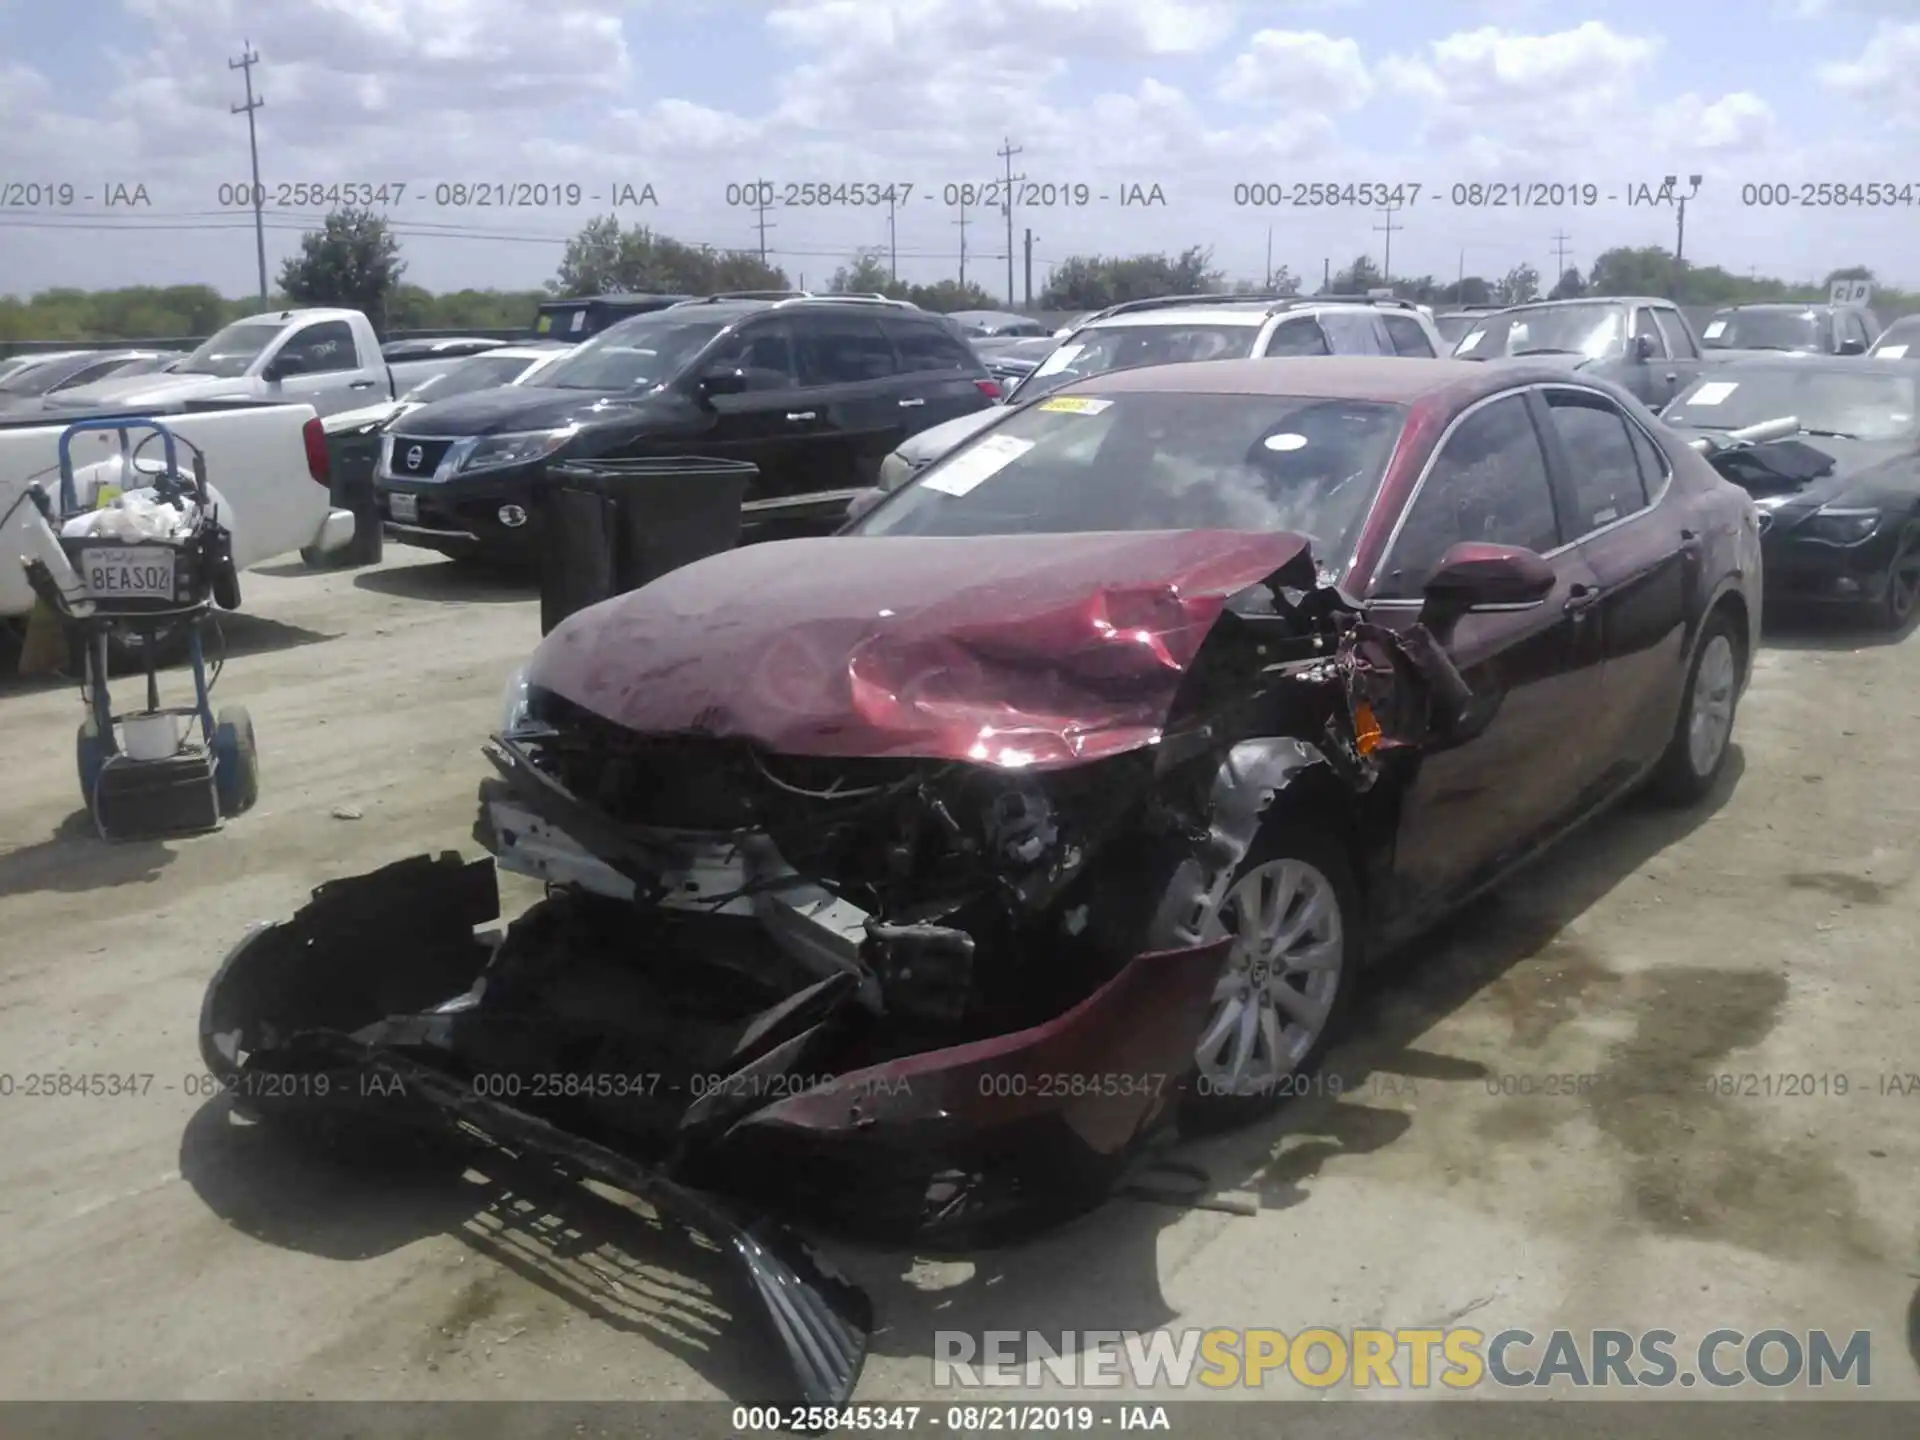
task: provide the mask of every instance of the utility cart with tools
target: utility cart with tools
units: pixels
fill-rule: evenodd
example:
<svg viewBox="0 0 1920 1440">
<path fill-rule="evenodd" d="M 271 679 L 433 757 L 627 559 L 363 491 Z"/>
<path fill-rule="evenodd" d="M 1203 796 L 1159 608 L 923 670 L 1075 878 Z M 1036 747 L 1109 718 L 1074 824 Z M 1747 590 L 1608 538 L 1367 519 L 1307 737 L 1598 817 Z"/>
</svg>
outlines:
<svg viewBox="0 0 1920 1440">
<path fill-rule="evenodd" d="M 38 486 L 30 491 L 47 533 L 26 568 L 35 590 L 67 624 L 76 638 L 87 715 L 75 740 L 78 778 L 84 800 L 103 838 L 122 839 L 211 830 L 250 807 L 258 796 L 258 765 L 252 723 L 244 707 L 231 706 L 214 715 L 210 695 L 221 665 L 209 669 L 203 637 L 215 608 L 235 609 L 240 599 L 229 531 L 221 524 L 199 449 L 154 418 L 115 417 L 77 421 L 60 435 L 58 506 Z M 83 432 L 118 431 L 124 487 L 82 499 L 76 485 L 72 441 Z M 162 706 L 156 667 L 162 641 L 184 631 L 194 690 L 192 704 Z M 116 714 L 108 685 L 114 641 L 145 662 L 145 709 Z M 157 471 L 141 465 L 143 451 L 159 440 L 164 464 Z M 182 446 L 194 452 L 189 471 L 178 464 Z"/>
</svg>

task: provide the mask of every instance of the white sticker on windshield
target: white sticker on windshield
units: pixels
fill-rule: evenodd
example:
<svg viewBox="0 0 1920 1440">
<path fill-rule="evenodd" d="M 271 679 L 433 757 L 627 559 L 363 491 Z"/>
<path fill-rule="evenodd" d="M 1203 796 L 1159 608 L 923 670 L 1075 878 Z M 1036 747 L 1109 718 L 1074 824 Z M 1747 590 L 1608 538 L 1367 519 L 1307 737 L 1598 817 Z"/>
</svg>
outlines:
<svg viewBox="0 0 1920 1440">
<path fill-rule="evenodd" d="M 1728 322 L 1721 320 L 1715 320 L 1707 325 L 1703 333 L 1703 339 L 1715 339 L 1725 332 Z"/>
<path fill-rule="evenodd" d="M 572 316 L 569 327 L 569 332 L 577 332 L 583 329 L 587 314 L 583 311 L 575 311 Z"/>
<path fill-rule="evenodd" d="M 1008 436 L 988 436 L 928 473 L 922 483 L 927 488 L 958 497 L 966 495 L 1032 448 L 1034 442 Z"/>
<path fill-rule="evenodd" d="M 1723 403 L 1738 387 L 1738 382 L 1724 382 L 1716 381 L 1701 385 L 1694 393 L 1683 402 L 1686 407 L 1699 406 L 1714 406 Z"/>
<path fill-rule="evenodd" d="M 1469 353 L 1477 348 L 1486 332 L 1482 330 L 1475 330 L 1468 333 L 1457 346 L 1454 355 L 1463 355 Z"/>
<path fill-rule="evenodd" d="M 1876 354 L 1876 358 L 1886 358 L 1898 359 L 1906 357 L 1909 347 L 1905 344 L 1896 344 L 1882 347 Z"/>
<path fill-rule="evenodd" d="M 1265 448 L 1272 451 L 1283 452 L 1296 451 L 1306 447 L 1309 442 L 1305 436 L 1295 433 L 1283 433 L 1267 437 L 1263 444 Z"/>
<path fill-rule="evenodd" d="M 1064 369 L 1083 352 L 1086 346 L 1077 344 L 1066 344 L 1052 351 L 1038 367 L 1034 374 L 1041 376 L 1051 375 Z"/>
</svg>

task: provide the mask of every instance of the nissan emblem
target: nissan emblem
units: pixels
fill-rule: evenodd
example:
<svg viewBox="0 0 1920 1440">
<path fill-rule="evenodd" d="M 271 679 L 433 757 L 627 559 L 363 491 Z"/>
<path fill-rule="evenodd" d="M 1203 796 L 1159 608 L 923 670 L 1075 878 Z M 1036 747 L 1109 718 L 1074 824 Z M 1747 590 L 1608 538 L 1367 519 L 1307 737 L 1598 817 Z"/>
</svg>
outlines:
<svg viewBox="0 0 1920 1440">
<path fill-rule="evenodd" d="M 406 458 L 409 470 L 418 470 L 424 457 L 424 452 L 422 446 L 416 445 L 408 450 Z"/>
</svg>

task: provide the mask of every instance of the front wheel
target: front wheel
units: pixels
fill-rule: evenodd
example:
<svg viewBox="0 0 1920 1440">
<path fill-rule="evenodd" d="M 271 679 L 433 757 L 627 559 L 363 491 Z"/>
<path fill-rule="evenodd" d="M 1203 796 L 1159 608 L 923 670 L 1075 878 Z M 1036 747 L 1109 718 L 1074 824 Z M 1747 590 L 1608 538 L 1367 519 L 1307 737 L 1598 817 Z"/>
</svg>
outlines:
<svg viewBox="0 0 1920 1440">
<path fill-rule="evenodd" d="M 1694 655 L 1674 733 L 1653 775 L 1650 792 L 1667 803 L 1677 805 L 1695 804 L 1712 791 L 1726 763 L 1737 706 L 1742 649 L 1727 611 L 1719 610 L 1710 615 Z"/>
<path fill-rule="evenodd" d="M 1255 1119 L 1304 1087 L 1325 1056 L 1349 1007 L 1359 966 L 1360 912 L 1357 887 L 1344 852 L 1324 834 L 1308 828 L 1282 825 L 1265 832 L 1234 877 L 1218 909 L 1204 924 L 1208 939 L 1233 939 L 1195 1055 L 1195 1069 L 1181 1112 L 1188 1130 L 1211 1131 Z"/>
<path fill-rule="evenodd" d="M 1885 597 L 1877 616 L 1882 627 L 1890 631 L 1900 631 L 1911 621 L 1920 602 L 1920 521 L 1911 521 L 1902 529 L 1889 570 Z"/>
</svg>

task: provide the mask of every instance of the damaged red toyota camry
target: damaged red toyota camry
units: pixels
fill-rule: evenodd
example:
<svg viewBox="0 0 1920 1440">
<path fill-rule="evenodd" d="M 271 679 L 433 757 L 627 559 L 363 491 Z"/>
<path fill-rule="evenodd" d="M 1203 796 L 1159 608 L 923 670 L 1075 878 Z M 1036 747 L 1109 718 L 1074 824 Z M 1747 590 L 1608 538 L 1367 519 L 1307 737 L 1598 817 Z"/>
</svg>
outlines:
<svg viewBox="0 0 1920 1440">
<path fill-rule="evenodd" d="M 833 537 L 757 545 L 712 557 L 569 618 L 539 645 L 489 755 L 477 834 L 493 858 L 423 857 L 321 887 L 305 910 L 244 940 L 210 986 L 201 1025 L 206 1063 L 262 1115 L 329 1098 L 447 1127 L 648 1196 L 731 1247 L 756 1285 L 808 1397 L 844 1398 L 865 1354 L 865 1302 L 821 1271 L 771 1216 L 877 1235 L 985 1239 L 1095 1203 L 1160 1123 L 1236 1120 L 1269 1104 L 1320 1061 L 1364 968 L 1621 795 L 1647 784 L 1679 803 L 1701 799 L 1720 776 L 1757 637 L 1761 571 L 1755 505 L 1620 389 L 1553 369 L 1422 360 L 1317 358 L 1187 364 L 1102 375 L 1033 403 L 926 470 Z M 547 897 L 491 940 L 475 932 L 499 917 L 494 866 L 547 880 Z"/>
</svg>

